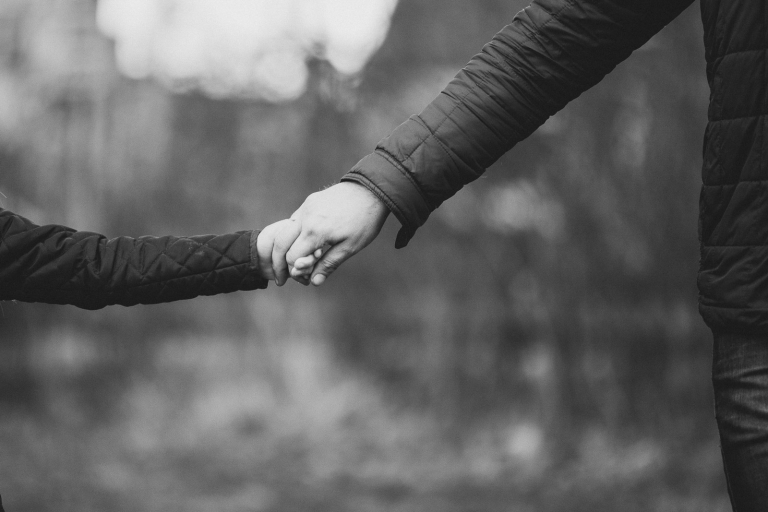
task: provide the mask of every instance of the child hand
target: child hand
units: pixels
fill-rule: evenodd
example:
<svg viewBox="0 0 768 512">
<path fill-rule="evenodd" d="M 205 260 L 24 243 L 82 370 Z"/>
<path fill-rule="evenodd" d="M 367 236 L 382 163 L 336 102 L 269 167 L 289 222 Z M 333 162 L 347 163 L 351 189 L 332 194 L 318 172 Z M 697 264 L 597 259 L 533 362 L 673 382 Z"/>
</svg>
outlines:
<svg viewBox="0 0 768 512">
<path fill-rule="evenodd" d="M 263 277 L 268 280 L 274 280 L 279 287 L 284 283 L 278 282 L 273 255 L 274 251 L 282 245 L 289 247 L 298 234 L 299 229 L 295 222 L 286 219 L 267 226 L 259 233 L 256 243 L 256 248 L 258 256 L 259 269 Z M 309 276 L 318 258 L 313 253 L 296 261 L 302 264 L 295 277 L 292 270 L 292 277 L 298 282 L 306 286 L 310 283 Z"/>
<path fill-rule="evenodd" d="M 293 267 L 289 269 L 290 275 L 294 280 L 300 281 L 300 278 L 303 277 L 308 280 L 312 272 L 317 261 L 319 260 L 323 253 L 323 249 L 318 249 L 312 254 L 301 257 L 296 260 Z"/>
</svg>

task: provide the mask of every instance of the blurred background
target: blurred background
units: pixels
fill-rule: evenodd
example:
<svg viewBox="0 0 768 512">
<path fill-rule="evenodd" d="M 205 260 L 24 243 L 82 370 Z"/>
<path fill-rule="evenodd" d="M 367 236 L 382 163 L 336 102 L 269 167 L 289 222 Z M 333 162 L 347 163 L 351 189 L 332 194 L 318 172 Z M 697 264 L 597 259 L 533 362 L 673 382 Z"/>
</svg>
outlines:
<svg viewBox="0 0 768 512">
<path fill-rule="evenodd" d="M 708 96 L 697 3 L 594 88 L 553 118 L 434 214 L 405 250 L 393 250 L 397 222 L 391 218 L 378 240 L 348 263 L 321 289 L 288 286 L 156 306 L 84 311 L 71 307 L 3 302 L 0 320 L 0 491 L 7 512 L 81 511 L 420 511 L 724 511 L 729 510 L 714 422 L 709 374 L 711 339 L 697 312 L 697 205 L 701 148 Z M 334 182 L 396 125 L 425 106 L 469 59 L 528 2 L 524 0 L 1 0 L 0 5 L 0 189 L 2 206 L 40 223 L 57 223 L 109 235 L 187 235 L 257 228 L 289 216 L 308 194 Z"/>
</svg>

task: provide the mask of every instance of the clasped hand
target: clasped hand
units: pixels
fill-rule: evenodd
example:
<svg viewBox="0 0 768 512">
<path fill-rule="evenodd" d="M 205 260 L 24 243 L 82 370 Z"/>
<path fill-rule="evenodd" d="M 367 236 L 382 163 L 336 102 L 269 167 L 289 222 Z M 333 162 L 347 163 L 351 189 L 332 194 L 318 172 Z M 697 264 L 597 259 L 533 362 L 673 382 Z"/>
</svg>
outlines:
<svg viewBox="0 0 768 512">
<path fill-rule="evenodd" d="M 343 182 L 316 193 L 311 194 L 289 219 L 279 221 L 264 228 L 257 238 L 257 249 L 260 269 L 263 276 L 281 286 L 291 277 L 304 285 L 312 284 L 318 286 L 345 261 L 368 245 L 379 233 L 389 213 L 388 208 L 371 192 L 361 185 L 350 182 Z"/>
</svg>

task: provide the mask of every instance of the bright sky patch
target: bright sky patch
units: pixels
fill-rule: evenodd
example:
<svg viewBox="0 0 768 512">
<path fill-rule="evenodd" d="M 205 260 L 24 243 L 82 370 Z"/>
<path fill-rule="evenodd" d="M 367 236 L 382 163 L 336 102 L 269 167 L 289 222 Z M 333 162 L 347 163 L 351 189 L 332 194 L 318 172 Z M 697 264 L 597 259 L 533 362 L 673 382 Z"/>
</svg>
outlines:
<svg viewBox="0 0 768 512">
<path fill-rule="evenodd" d="M 133 78 L 155 77 L 175 89 L 199 88 L 214 96 L 240 96 L 261 98 L 273 101 L 284 101 L 298 98 L 305 90 L 308 73 L 306 61 L 310 55 L 326 59 L 341 73 L 351 75 L 359 72 L 385 39 L 397 0 L 99 0 L 97 13 L 98 25 L 102 32 L 114 39 L 117 64 L 122 73 Z"/>
</svg>

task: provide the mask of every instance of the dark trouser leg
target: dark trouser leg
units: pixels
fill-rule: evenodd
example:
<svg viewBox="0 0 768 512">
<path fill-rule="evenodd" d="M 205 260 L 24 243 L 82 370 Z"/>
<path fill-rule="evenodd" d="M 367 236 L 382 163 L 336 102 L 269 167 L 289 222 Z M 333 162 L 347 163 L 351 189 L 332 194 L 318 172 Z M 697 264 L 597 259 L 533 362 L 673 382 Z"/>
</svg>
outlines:
<svg viewBox="0 0 768 512">
<path fill-rule="evenodd" d="M 714 338 L 713 373 L 716 417 L 720 435 L 722 453 L 729 493 L 734 512 L 768 512 L 768 335 L 750 335 L 715 333 Z"/>
</svg>

